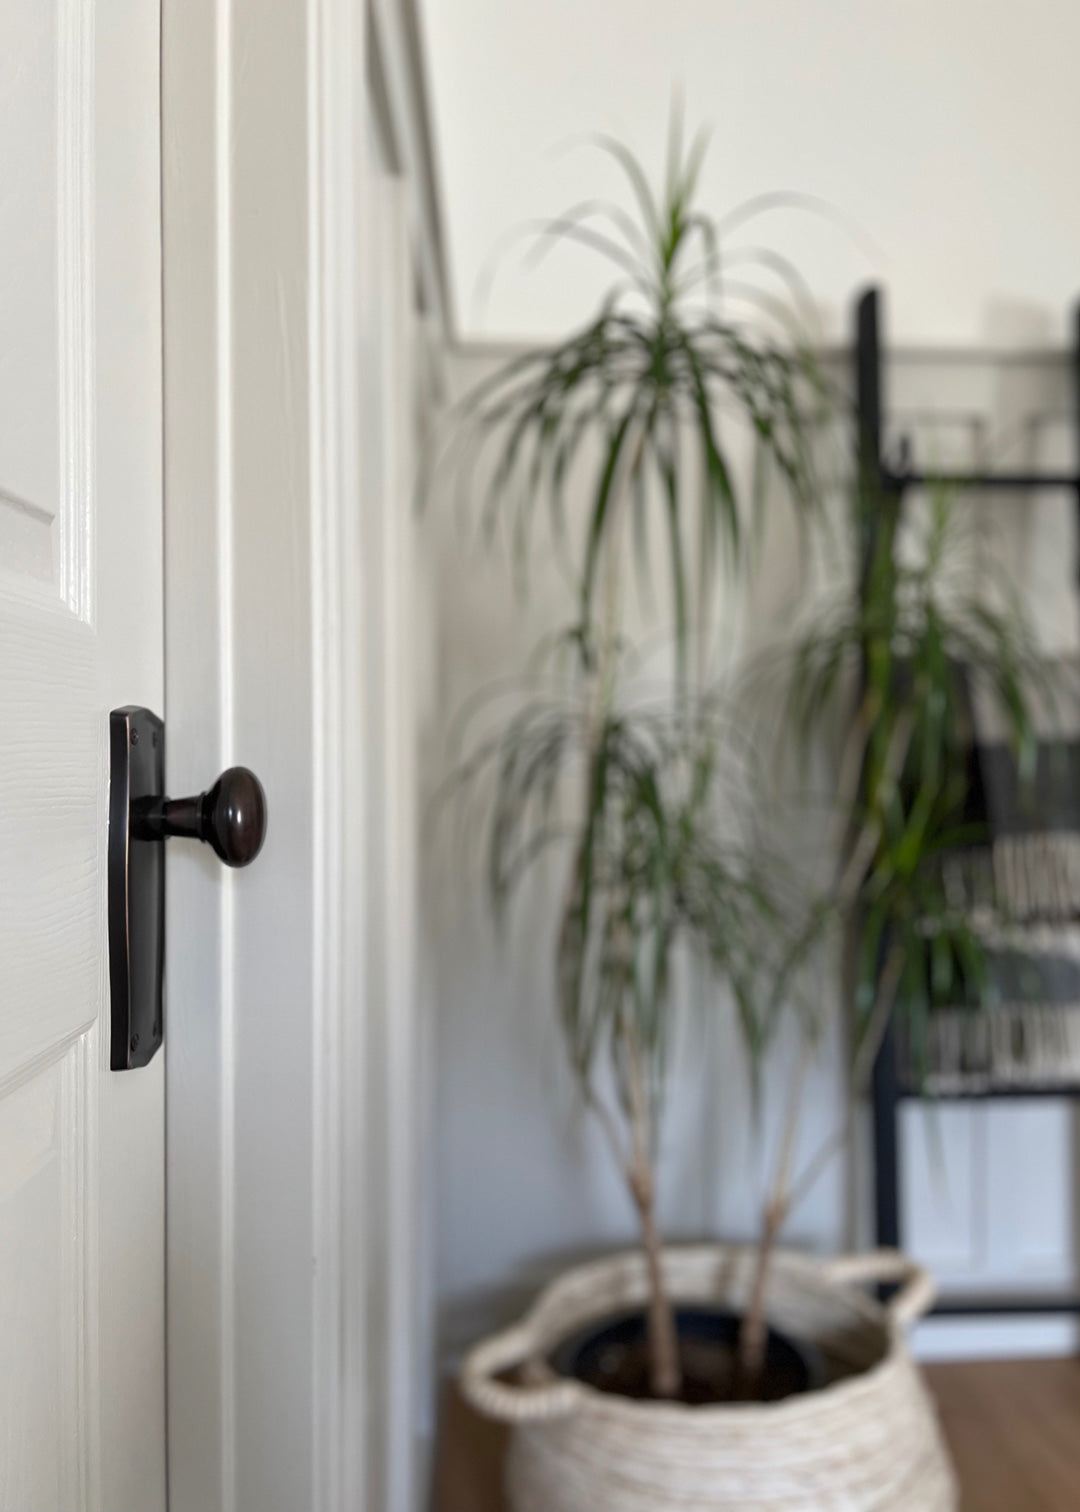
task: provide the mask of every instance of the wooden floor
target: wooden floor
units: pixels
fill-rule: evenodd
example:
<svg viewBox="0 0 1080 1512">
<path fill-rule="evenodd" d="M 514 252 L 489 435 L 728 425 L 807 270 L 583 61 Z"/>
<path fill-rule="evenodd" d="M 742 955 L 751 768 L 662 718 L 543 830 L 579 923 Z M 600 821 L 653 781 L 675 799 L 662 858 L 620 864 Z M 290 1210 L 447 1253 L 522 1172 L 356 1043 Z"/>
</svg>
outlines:
<svg viewBox="0 0 1080 1512">
<path fill-rule="evenodd" d="M 1080 1507 L 1080 1360 L 1060 1360 L 962 1363 L 927 1367 L 925 1372 L 939 1405 L 943 1424 L 960 1475 L 963 1512 L 1076 1512 Z"/>
<path fill-rule="evenodd" d="M 939 1404 L 943 1423 L 959 1472 L 963 1491 L 962 1512 L 1080 1512 L 1080 1360 L 953 1363 L 927 1367 L 926 1375 Z M 444 1399 L 433 1512 L 506 1512 L 500 1488 L 505 1431 L 477 1417 L 451 1388 Z"/>
</svg>

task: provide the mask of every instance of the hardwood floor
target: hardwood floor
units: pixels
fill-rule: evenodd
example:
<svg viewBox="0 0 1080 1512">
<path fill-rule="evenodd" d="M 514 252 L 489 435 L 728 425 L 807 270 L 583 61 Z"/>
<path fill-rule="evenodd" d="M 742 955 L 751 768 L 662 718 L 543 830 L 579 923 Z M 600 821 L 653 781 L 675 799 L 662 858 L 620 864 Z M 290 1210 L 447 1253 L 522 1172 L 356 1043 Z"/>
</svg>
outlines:
<svg viewBox="0 0 1080 1512">
<path fill-rule="evenodd" d="M 927 1367 L 926 1375 L 939 1404 L 942 1420 L 961 1477 L 963 1512 L 1077 1512 L 1080 1507 L 1080 1359 L 995 1362 L 968 1362 Z M 433 1512 L 506 1512 L 500 1488 L 506 1437 L 505 1430 L 474 1415 L 452 1387 L 444 1397 Z"/>
<path fill-rule="evenodd" d="M 452 1385 L 445 1390 L 441 1409 L 432 1512 L 504 1512 L 504 1502 L 501 1492 L 502 1465 L 507 1435 L 507 1429 L 476 1415 L 462 1399 L 456 1387 Z"/>
<path fill-rule="evenodd" d="M 960 1474 L 963 1493 L 962 1512 L 1073 1512 L 1080 1507 L 1080 1360 L 1052 1360 L 962 1363 L 926 1367 L 926 1375 L 939 1404 L 943 1424 Z"/>
</svg>

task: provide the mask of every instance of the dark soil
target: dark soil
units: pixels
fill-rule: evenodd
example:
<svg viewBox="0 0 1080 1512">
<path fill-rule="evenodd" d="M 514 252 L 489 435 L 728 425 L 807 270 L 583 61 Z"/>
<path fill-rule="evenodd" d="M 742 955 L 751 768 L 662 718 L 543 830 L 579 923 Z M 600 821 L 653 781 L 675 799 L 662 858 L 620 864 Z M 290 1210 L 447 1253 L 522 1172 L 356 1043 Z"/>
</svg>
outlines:
<svg viewBox="0 0 1080 1512">
<path fill-rule="evenodd" d="M 771 1331 L 762 1379 L 747 1383 L 740 1371 L 736 1352 L 740 1319 L 726 1312 L 686 1308 L 675 1312 L 684 1385 L 678 1400 L 688 1405 L 705 1405 L 744 1401 L 773 1402 L 822 1386 L 824 1371 L 822 1359 L 814 1348 Z M 560 1374 L 573 1376 L 600 1391 L 638 1400 L 652 1399 L 644 1313 L 632 1311 L 600 1323 L 564 1342 L 554 1353 L 551 1363 Z"/>
</svg>

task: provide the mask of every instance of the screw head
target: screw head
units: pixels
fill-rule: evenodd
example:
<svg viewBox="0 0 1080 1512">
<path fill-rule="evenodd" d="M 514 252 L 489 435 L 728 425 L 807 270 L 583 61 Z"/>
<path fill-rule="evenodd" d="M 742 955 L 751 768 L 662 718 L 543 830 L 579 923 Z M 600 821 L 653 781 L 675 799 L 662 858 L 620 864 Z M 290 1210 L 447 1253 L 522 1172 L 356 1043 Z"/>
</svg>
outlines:
<svg viewBox="0 0 1080 1512">
<path fill-rule="evenodd" d="M 140 1044 L 140 1037 L 138 1033 L 132 1035 L 130 1042 L 130 1051 L 135 1052 Z"/>
<path fill-rule="evenodd" d="M 132 728 L 130 734 L 130 742 L 133 746 L 139 744 L 139 734 L 137 729 Z"/>
</svg>

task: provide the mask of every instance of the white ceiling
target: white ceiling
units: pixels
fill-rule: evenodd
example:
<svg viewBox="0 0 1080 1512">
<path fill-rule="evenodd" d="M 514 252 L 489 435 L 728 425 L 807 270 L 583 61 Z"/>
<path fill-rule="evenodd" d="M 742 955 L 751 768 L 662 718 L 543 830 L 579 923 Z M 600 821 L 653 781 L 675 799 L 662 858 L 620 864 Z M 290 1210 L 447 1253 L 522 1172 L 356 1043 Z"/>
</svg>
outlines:
<svg viewBox="0 0 1080 1512">
<path fill-rule="evenodd" d="M 716 213 L 761 190 L 788 189 L 820 196 L 862 229 L 858 237 L 830 220 L 784 211 L 758 222 L 755 237 L 792 254 L 812 282 L 832 331 L 843 329 L 851 291 L 869 278 L 889 285 L 891 332 L 905 340 L 1031 342 L 1064 336 L 1064 308 L 1080 289 L 1080 183 L 1076 172 L 1080 130 L 1080 4 L 1072 0 L 773 0 L 421 0 L 453 296 L 462 335 L 508 337 L 553 335 L 590 313 L 606 277 L 582 251 L 560 250 L 538 269 L 523 266 L 523 244 L 505 249 L 507 232 L 617 185 L 617 175 L 595 152 L 566 142 L 596 130 L 616 133 L 659 170 L 673 93 L 681 87 L 689 125 L 712 122 L 713 143 L 703 182 L 703 203 Z M 501 245 L 503 253 L 486 303 L 477 302 L 478 288 Z"/>
</svg>

